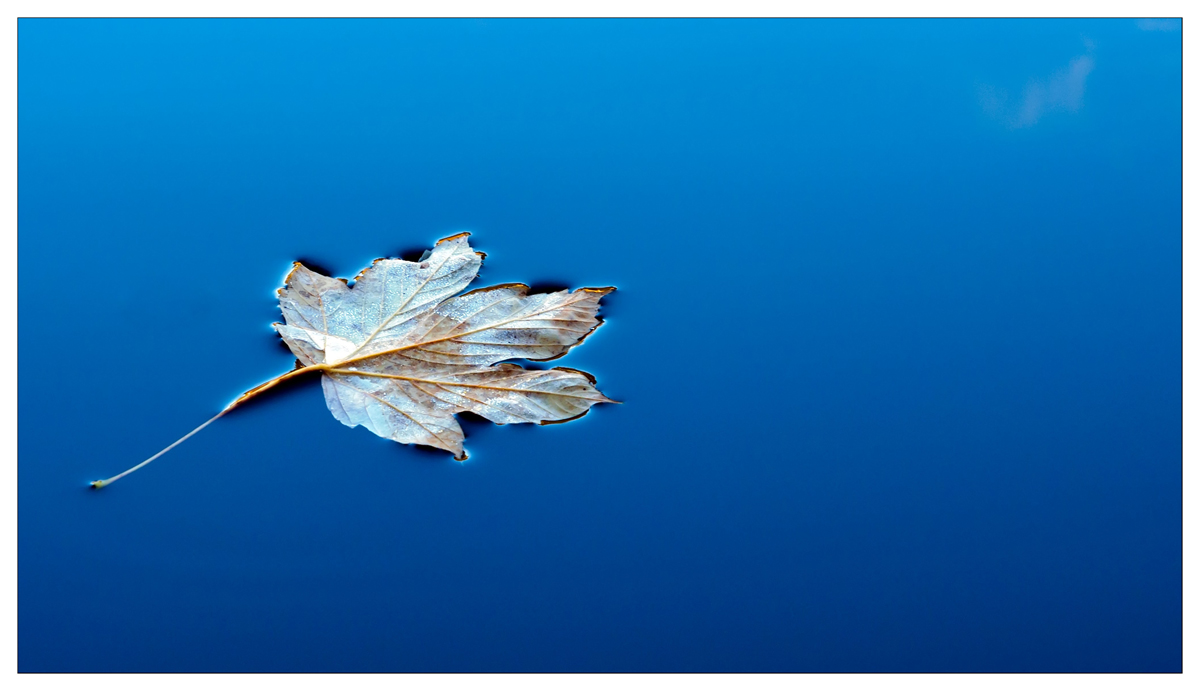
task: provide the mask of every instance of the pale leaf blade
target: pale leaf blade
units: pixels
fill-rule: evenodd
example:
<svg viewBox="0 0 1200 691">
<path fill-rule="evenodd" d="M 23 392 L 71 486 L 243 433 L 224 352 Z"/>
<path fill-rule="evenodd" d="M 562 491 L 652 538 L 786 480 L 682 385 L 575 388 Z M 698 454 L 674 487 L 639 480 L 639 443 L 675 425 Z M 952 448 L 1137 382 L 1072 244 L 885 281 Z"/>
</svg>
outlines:
<svg viewBox="0 0 1200 691">
<path fill-rule="evenodd" d="M 325 276 L 304 266 L 300 262 L 296 262 L 284 281 L 284 286 L 278 292 L 281 310 L 288 325 L 298 328 L 325 333 L 329 332 L 326 308 L 326 300 L 331 296 L 350 292 L 345 282 Z"/>
<path fill-rule="evenodd" d="M 394 259 L 379 259 L 360 274 L 351 288 L 344 281 L 327 277 L 297 263 L 285 280 L 285 286 L 279 292 L 281 309 L 286 323 L 275 327 L 303 364 L 334 363 L 352 356 L 376 342 L 392 344 L 405 324 L 432 310 L 440 303 L 464 289 L 476 277 L 483 257 L 471 249 L 465 233 L 439 241 L 424 260 L 416 262 Z"/>
<path fill-rule="evenodd" d="M 378 259 L 357 277 L 351 292 L 354 304 L 345 310 L 345 321 L 338 324 L 340 331 L 335 332 L 362 346 L 374 340 L 387 340 L 390 332 L 414 317 L 433 308 L 442 301 L 462 291 L 478 274 L 483 259 L 470 246 L 465 233 L 438 242 L 427 258 L 417 262 L 395 259 Z"/>
<path fill-rule="evenodd" d="M 411 359 L 402 353 L 373 361 L 371 371 L 332 370 L 333 372 L 359 379 L 388 379 L 412 398 L 432 397 L 451 407 L 456 412 L 470 411 L 498 424 L 534 423 L 545 424 L 573 419 L 582 416 L 596 403 L 613 402 L 595 388 L 595 379 L 586 373 L 568 368 L 556 368 L 548 370 L 527 370 L 511 363 L 505 363 L 489 367 L 465 367 L 438 365 Z"/>
<path fill-rule="evenodd" d="M 600 299 L 613 288 L 584 288 L 580 290 L 528 295 L 526 285 L 509 284 L 474 291 L 445 301 L 434 310 L 409 323 L 402 336 L 392 341 L 380 341 L 360 350 L 353 360 L 367 360 L 362 365 L 369 367 L 367 356 L 404 351 L 410 358 L 438 364 L 471 365 L 491 365 L 503 360 L 519 358 L 542 361 L 559 358 L 593 332 L 601 322 L 597 315 Z"/>
<path fill-rule="evenodd" d="M 406 444 L 414 443 L 443 449 L 463 458 L 463 434 L 450 406 L 432 397 L 418 394 L 387 379 L 326 373 L 321 379 L 327 405 L 337 420 L 350 427 L 363 426 L 378 436 Z"/>
</svg>

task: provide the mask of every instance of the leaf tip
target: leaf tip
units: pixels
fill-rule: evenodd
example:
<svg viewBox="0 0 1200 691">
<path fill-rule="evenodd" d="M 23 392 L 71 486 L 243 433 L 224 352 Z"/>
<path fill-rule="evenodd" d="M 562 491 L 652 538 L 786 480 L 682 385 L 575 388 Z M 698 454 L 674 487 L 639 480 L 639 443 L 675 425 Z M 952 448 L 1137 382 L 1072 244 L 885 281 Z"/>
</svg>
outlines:
<svg viewBox="0 0 1200 691">
<path fill-rule="evenodd" d="M 461 232 L 456 234 L 440 239 L 435 243 L 435 246 L 441 244 L 445 242 L 451 242 L 463 238 L 469 237 L 472 234 L 469 232 Z"/>
</svg>

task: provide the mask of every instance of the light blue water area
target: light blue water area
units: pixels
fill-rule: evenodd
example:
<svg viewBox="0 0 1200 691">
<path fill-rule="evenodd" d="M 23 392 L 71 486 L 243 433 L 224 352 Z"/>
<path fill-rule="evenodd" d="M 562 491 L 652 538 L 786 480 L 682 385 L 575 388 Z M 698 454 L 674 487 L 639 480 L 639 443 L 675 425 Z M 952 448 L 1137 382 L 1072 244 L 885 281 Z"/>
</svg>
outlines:
<svg viewBox="0 0 1200 691">
<path fill-rule="evenodd" d="M 27 671 L 1180 671 L 1181 667 L 1181 34 L 1170 21 L 518 21 L 20 20 L 19 25 L 19 670 Z M 293 366 L 269 325 L 280 318 L 273 293 L 296 258 L 350 278 L 373 259 L 419 249 L 463 229 L 488 257 L 477 286 L 518 280 L 544 287 L 613 285 L 599 330 L 558 364 L 589 371 L 621 406 L 603 405 L 578 422 L 542 427 L 466 423 L 468 462 L 386 441 L 333 419 L 314 380 L 232 413 L 152 465 L 98 493 L 85 487 L 149 456 L 213 414 L 238 393 Z"/>
</svg>

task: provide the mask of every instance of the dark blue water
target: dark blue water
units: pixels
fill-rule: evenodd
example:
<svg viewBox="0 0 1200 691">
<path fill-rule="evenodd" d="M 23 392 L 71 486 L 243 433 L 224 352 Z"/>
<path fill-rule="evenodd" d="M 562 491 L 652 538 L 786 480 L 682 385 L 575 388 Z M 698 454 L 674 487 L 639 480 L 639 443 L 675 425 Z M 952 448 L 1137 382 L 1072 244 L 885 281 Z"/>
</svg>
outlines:
<svg viewBox="0 0 1200 691">
<path fill-rule="evenodd" d="M 1180 671 L 1181 667 L 1181 32 L 1166 21 L 19 21 L 19 670 L 28 671 Z M 157 452 L 244 390 L 293 366 L 268 324 L 280 318 L 273 292 L 295 258 L 351 277 L 375 257 L 417 250 L 462 229 L 489 255 L 478 285 L 514 281 L 555 286 L 618 285 L 603 307 L 607 324 L 559 363 L 594 373 L 606 394 L 624 401 L 562 426 L 466 425 L 469 462 L 396 444 L 334 421 L 314 380 L 236 411 L 147 468 L 98 493 L 85 487 Z"/>
</svg>

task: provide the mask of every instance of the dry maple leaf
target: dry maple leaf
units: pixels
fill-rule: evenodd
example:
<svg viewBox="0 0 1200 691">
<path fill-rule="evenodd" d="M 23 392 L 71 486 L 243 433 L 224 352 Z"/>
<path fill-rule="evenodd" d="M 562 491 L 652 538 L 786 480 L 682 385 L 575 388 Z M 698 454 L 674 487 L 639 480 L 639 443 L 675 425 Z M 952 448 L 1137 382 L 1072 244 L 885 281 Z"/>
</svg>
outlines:
<svg viewBox="0 0 1200 691">
<path fill-rule="evenodd" d="M 530 295 L 524 284 L 504 284 L 458 294 L 477 276 L 483 257 L 468 246 L 468 232 L 442 239 L 418 262 L 380 258 L 356 277 L 352 288 L 346 280 L 327 277 L 296 263 L 279 291 L 280 307 L 286 323 L 273 325 L 298 359 L 297 368 L 247 391 L 214 417 L 147 460 L 112 478 L 91 483 L 94 488 L 101 488 L 151 462 L 237 406 L 284 381 L 319 371 L 326 402 L 334 417 L 349 427 L 363 426 L 383 438 L 445 449 L 464 461 L 463 434 L 454 414 L 468 410 L 498 424 L 566 422 L 586 414 L 593 404 L 612 401 L 596 390 L 593 376 L 574 369 L 529 370 L 500 361 L 518 358 L 541 361 L 559 358 L 602 323 L 596 315 L 600 299 L 615 288 L 591 288 Z"/>
</svg>

